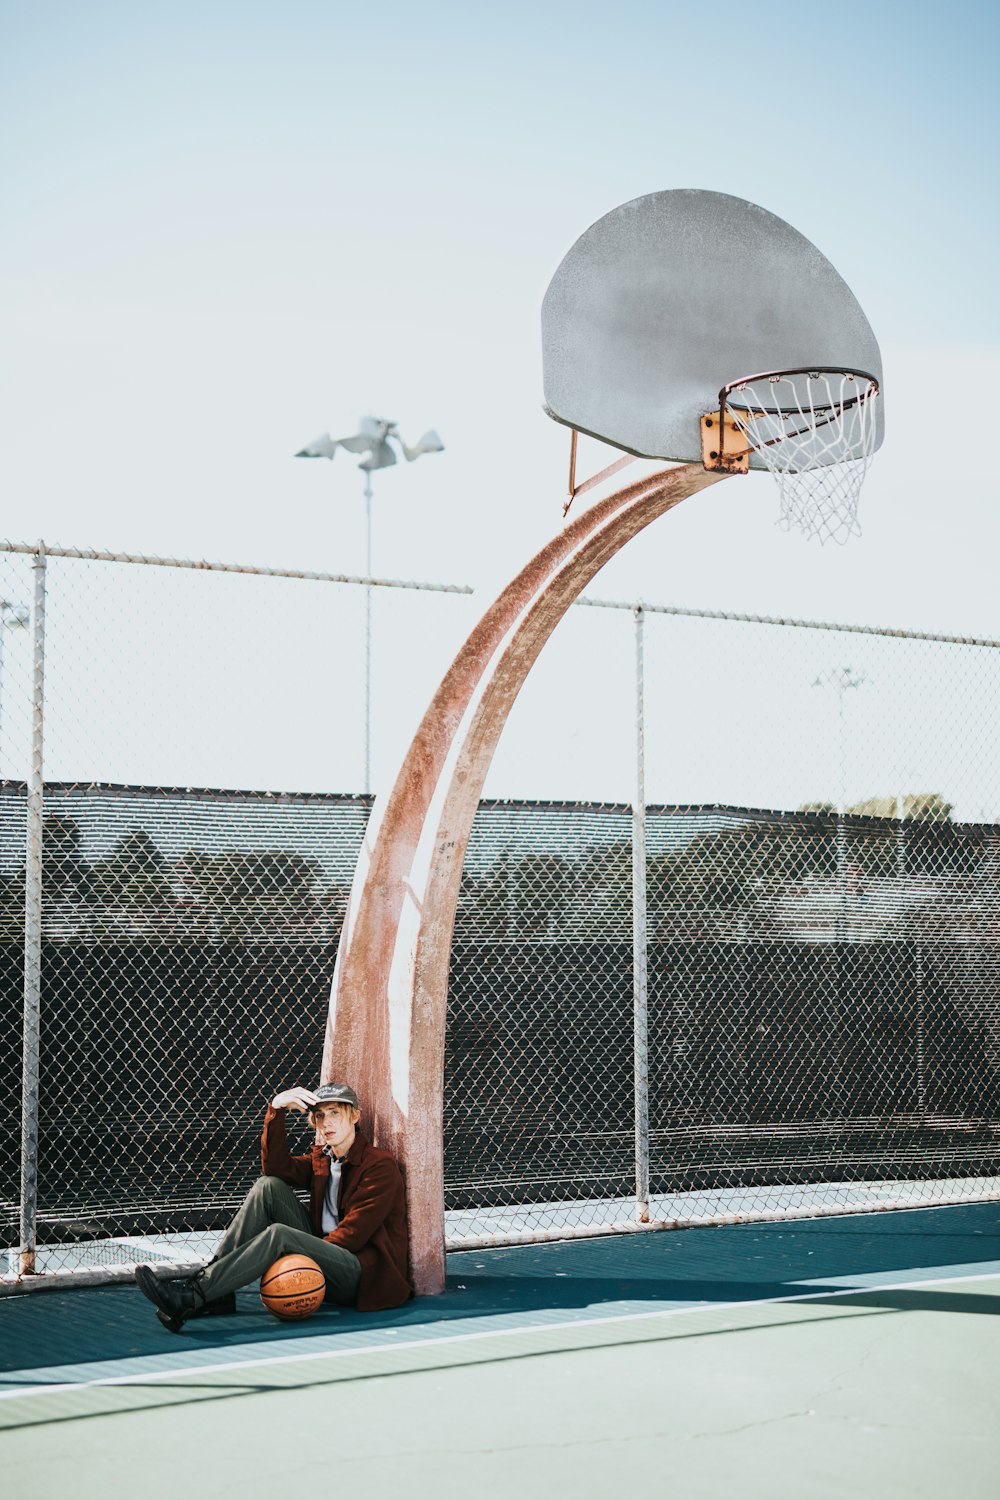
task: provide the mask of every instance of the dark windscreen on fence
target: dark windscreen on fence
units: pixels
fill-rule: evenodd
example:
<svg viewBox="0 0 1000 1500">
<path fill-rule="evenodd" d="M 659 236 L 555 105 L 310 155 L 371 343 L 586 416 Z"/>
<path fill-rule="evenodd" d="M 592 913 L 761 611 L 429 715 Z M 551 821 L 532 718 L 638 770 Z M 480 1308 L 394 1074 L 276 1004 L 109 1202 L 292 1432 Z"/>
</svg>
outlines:
<svg viewBox="0 0 1000 1500">
<path fill-rule="evenodd" d="M 650 1216 L 663 1221 L 840 1210 L 887 1200 L 925 1203 L 984 1192 L 1000 1167 L 1000 829 L 952 822 L 946 805 L 932 799 L 900 819 L 712 807 L 647 809 L 647 901 L 640 912 L 633 901 L 631 809 L 598 804 L 483 803 L 468 853 L 453 945 L 445 1074 L 446 1205 L 451 1242 L 591 1231 L 635 1219 L 636 999 L 644 1013 Z M 38 1223 L 41 1267 L 122 1264 L 191 1244 L 223 1225 L 258 1170 L 258 1128 L 265 1101 L 280 1087 L 317 1078 L 336 945 L 370 804 L 367 798 L 49 785 L 45 790 L 41 1051 L 38 1121 Z M 23 963 L 25 787 L 8 781 L 0 801 L 0 995 L 5 1043 L 0 1075 L 8 1099 L 19 1098 Z M 3 1244 L 18 1245 L 20 1136 L 14 1111 L 1 1124 Z"/>
</svg>

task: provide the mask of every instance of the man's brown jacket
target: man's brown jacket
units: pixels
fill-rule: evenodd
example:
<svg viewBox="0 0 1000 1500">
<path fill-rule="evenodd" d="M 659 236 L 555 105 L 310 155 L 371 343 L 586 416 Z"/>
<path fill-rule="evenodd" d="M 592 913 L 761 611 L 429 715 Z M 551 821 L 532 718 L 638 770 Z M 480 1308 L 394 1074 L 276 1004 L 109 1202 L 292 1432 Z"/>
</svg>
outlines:
<svg viewBox="0 0 1000 1500">
<path fill-rule="evenodd" d="M 356 1306 L 363 1312 L 400 1306 L 413 1294 L 408 1275 L 408 1241 L 404 1186 L 394 1158 L 370 1144 L 359 1130 L 343 1164 L 338 1197 L 339 1225 L 324 1238 L 356 1254 L 362 1266 Z M 284 1112 L 267 1106 L 261 1143 L 261 1171 L 310 1192 L 310 1217 L 316 1234 L 321 1235 L 323 1201 L 330 1172 L 330 1161 L 321 1147 L 315 1144 L 307 1155 L 291 1155 L 287 1141 Z"/>
</svg>

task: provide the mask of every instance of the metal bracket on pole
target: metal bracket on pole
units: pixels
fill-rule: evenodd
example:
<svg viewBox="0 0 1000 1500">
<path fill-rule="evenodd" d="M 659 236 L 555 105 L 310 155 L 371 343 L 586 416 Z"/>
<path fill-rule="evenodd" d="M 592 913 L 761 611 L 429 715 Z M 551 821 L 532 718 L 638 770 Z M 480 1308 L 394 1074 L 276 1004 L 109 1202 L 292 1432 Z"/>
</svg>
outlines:
<svg viewBox="0 0 1000 1500">
<path fill-rule="evenodd" d="M 565 519 L 576 496 L 582 494 L 611 477 L 636 460 L 636 455 L 624 454 L 600 471 L 578 485 L 576 480 L 577 447 L 579 435 L 577 429 L 571 429 L 571 440 L 569 474 L 568 497 L 563 506 L 562 514 Z"/>
<path fill-rule="evenodd" d="M 44 673 L 45 639 L 46 557 L 43 542 L 39 541 L 33 562 L 32 635 L 32 742 L 30 775 L 28 782 L 25 893 L 23 1062 L 22 1073 L 20 1268 L 21 1275 L 33 1275 L 36 1268 L 38 1157 L 39 1067 L 42 917 Z"/>
</svg>

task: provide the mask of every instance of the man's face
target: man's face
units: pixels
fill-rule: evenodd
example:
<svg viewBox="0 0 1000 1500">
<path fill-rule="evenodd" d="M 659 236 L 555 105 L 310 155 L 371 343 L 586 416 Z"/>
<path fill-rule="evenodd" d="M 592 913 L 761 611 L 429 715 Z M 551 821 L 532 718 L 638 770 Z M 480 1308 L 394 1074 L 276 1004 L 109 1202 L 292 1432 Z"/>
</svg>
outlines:
<svg viewBox="0 0 1000 1500">
<path fill-rule="evenodd" d="M 322 1104 L 311 1112 L 311 1119 L 316 1132 L 317 1141 L 338 1156 L 345 1155 L 353 1143 L 356 1125 L 360 1117 L 360 1111 L 342 1103 Z"/>
</svg>

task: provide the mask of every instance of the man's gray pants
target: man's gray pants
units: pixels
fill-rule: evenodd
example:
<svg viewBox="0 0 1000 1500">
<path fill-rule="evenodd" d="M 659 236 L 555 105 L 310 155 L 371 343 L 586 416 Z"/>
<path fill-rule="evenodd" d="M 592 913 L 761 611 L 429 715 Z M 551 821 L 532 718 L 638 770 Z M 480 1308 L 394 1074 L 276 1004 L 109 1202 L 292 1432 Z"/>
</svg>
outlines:
<svg viewBox="0 0 1000 1500">
<path fill-rule="evenodd" d="M 259 1279 L 279 1257 L 295 1253 L 308 1255 L 322 1268 L 327 1284 L 327 1298 L 347 1306 L 355 1303 L 361 1272 L 360 1260 L 352 1253 L 315 1235 L 306 1211 L 290 1187 L 276 1176 L 263 1176 L 257 1180 L 219 1244 L 214 1256 L 195 1281 L 196 1288 L 206 1301 L 222 1297 Z"/>
</svg>

